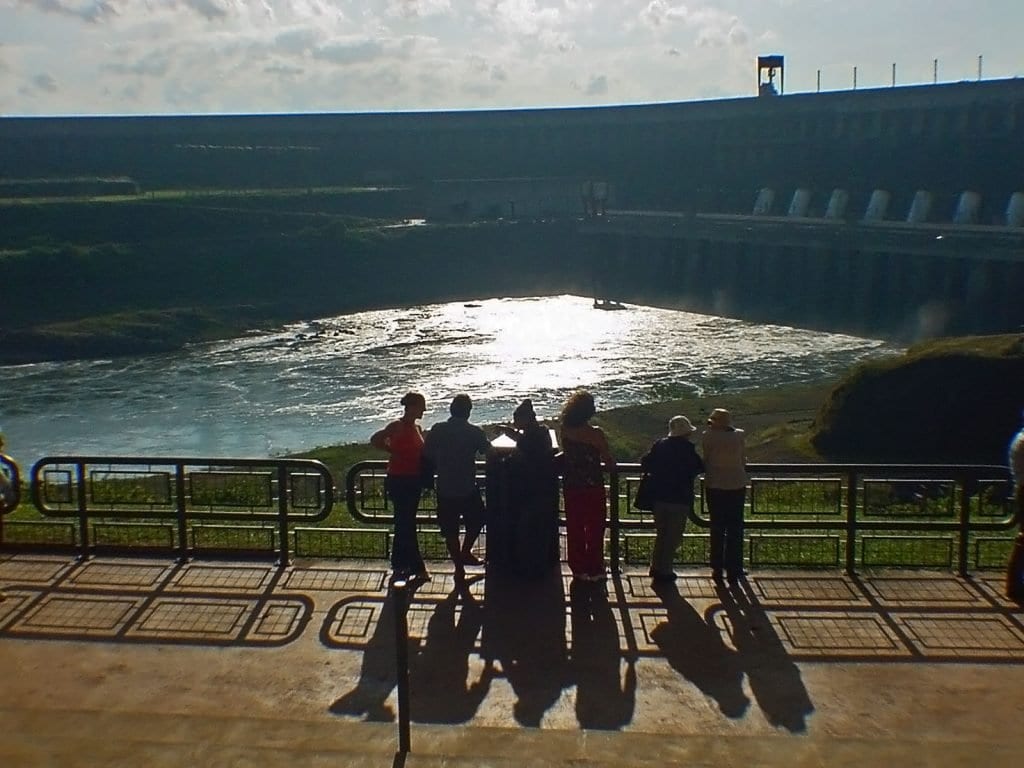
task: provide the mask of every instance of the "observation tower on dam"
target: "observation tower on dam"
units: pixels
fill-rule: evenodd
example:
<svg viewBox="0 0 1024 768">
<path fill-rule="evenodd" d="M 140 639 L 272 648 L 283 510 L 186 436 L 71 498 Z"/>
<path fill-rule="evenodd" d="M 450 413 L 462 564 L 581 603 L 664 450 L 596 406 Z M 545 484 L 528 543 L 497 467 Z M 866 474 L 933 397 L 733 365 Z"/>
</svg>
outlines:
<svg viewBox="0 0 1024 768">
<path fill-rule="evenodd" d="M 581 226 L 581 248 L 593 265 L 595 294 L 625 301 L 646 301 L 761 320 L 909 336 L 1017 330 L 1024 322 L 1024 142 L 1024 80 L 1016 78 L 813 93 L 784 93 L 780 57 L 769 57 L 781 76 L 749 98 L 602 107 L 382 113 L 0 118 L 0 186 L 22 180 L 120 177 L 143 192 L 161 188 L 305 188 L 372 185 L 402 188 L 401 214 L 431 219 L 580 217 L 598 212 Z M 607 192 L 599 210 L 587 203 L 585 191 L 596 183 Z"/>
</svg>

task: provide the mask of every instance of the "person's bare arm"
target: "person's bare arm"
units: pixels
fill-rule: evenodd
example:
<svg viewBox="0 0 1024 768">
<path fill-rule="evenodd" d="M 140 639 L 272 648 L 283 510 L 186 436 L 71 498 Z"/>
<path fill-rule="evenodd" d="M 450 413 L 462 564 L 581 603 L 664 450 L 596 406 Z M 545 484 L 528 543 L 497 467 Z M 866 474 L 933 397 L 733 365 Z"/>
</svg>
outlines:
<svg viewBox="0 0 1024 768">
<path fill-rule="evenodd" d="M 600 453 L 602 461 L 609 472 L 615 471 L 616 466 L 616 462 L 610 450 L 610 447 L 605 434 L 601 428 L 594 426 L 593 440 Z"/>
<path fill-rule="evenodd" d="M 372 435 L 370 439 L 371 445 L 376 448 L 390 453 L 390 438 L 394 434 L 396 422 L 392 422 Z"/>
</svg>

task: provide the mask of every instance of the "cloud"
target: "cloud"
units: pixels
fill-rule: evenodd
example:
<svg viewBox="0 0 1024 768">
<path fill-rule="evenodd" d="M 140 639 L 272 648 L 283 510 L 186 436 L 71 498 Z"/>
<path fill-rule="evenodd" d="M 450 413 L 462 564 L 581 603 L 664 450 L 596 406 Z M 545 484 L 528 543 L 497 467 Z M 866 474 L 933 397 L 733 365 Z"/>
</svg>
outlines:
<svg viewBox="0 0 1024 768">
<path fill-rule="evenodd" d="M 322 34 L 314 28 L 304 27 L 294 27 L 277 34 L 272 43 L 272 49 L 281 53 L 295 55 L 303 54 L 314 49 L 322 38 Z"/>
<path fill-rule="evenodd" d="M 384 11 L 386 16 L 408 19 L 448 14 L 452 10 L 450 0 L 387 0 Z"/>
<path fill-rule="evenodd" d="M 584 90 L 584 93 L 589 96 L 602 96 L 608 93 L 608 79 L 604 74 L 597 76 L 592 76 Z"/>
<path fill-rule="evenodd" d="M 222 19 L 227 17 L 234 11 L 238 10 L 237 6 L 240 4 L 240 0 L 181 0 L 182 4 L 209 20 Z"/>
<path fill-rule="evenodd" d="M 263 72 L 270 75 L 275 75 L 285 77 L 297 77 L 302 75 L 305 71 L 302 67 L 291 66 L 283 64 L 273 64 L 264 67 Z"/>
<path fill-rule="evenodd" d="M 131 63 L 115 62 L 102 64 L 101 69 L 115 74 L 154 77 L 161 77 L 167 74 L 170 67 L 171 55 L 165 50 L 152 50 Z"/>
<path fill-rule="evenodd" d="M 119 16 L 118 3 L 113 0 L 18 0 L 19 5 L 31 8 L 44 13 L 50 13 L 77 18 L 90 23 L 97 23 L 111 17 Z"/>
<path fill-rule="evenodd" d="M 19 92 L 25 95 L 34 95 L 40 92 L 50 94 L 54 94 L 60 89 L 57 80 L 51 75 L 47 73 L 40 73 L 30 78 L 28 84 L 19 89 Z"/>
<path fill-rule="evenodd" d="M 313 58 L 342 66 L 372 61 L 381 57 L 384 52 L 384 47 L 379 41 L 371 39 L 360 39 L 362 40 L 341 41 L 324 45 L 319 47 L 313 51 Z"/>
<path fill-rule="evenodd" d="M 689 16 L 688 7 L 682 4 L 674 6 L 663 0 L 651 0 L 645 8 L 641 10 L 640 15 L 641 20 L 650 27 L 656 28 L 675 22 L 686 22 Z"/>
</svg>

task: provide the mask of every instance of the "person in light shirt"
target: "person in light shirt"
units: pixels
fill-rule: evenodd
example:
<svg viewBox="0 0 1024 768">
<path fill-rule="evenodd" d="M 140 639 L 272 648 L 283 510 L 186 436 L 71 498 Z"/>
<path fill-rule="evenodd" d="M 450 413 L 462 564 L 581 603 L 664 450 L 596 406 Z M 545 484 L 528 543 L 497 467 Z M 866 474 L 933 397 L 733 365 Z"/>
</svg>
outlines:
<svg viewBox="0 0 1024 768">
<path fill-rule="evenodd" d="M 702 436 L 702 450 L 705 473 L 704 483 L 710 521 L 710 562 L 713 578 L 717 581 L 722 579 L 724 573 L 730 584 L 736 584 L 743 574 L 744 509 L 747 479 L 744 431 L 733 426 L 730 411 L 716 407 L 707 419 L 707 427 Z"/>
</svg>

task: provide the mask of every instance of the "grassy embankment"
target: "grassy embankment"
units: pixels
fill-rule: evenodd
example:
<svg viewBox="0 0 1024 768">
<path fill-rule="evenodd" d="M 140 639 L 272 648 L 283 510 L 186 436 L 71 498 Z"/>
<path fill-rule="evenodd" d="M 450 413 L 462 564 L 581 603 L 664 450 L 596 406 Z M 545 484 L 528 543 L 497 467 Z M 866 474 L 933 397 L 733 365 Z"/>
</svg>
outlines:
<svg viewBox="0 0 1024 768">
<path fill-rule="evenodd" d="M 911 347 L 904 355 L 868 362 L 855 367 L 842 379 L 798 386 L 739 392 L 704 398 L 690 397 L 599 412 L 594 421 L 605 429 L 617 459 L 625 462 L 637 460 L 655 439 L 665 434 L 669 417 L 681 412 L 699 425 L 713 407 L 727 407 L 734 415 L 735 423 L 747 431 L 748 459 L 755 463 L 825 462 L 842 461 L 865 463 L 1004 463 L 1007 441 L 1017 428 L 1024 401 L 1024 336 L 1003 335 L 936 340 Z M 320 448 L 299 455 L 323 460 L 339 477 L 356 461 L 383 456 L 365 443 Z"/>
</svg>

